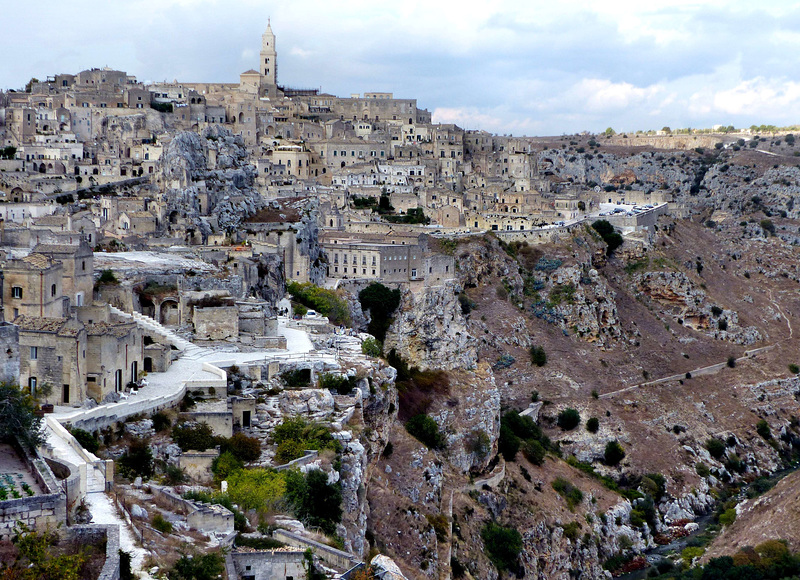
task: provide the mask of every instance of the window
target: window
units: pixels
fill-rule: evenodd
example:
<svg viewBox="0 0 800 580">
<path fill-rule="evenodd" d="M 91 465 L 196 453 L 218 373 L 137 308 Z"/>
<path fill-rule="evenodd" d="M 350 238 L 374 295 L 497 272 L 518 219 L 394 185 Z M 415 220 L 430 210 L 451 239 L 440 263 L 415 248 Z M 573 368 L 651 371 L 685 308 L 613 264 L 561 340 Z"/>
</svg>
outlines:
<svg viewBox="0 0 800 580">
<path fill-rule="evenodd" d="M 417 276 L 417 270 L 416 268 L 412 268 L 411 271 L 411 276 L 412 278 L 416 278 Z"/>
<path fill-rule="evenodd" d="M 57 286 L 56 284 L 52 284 L 51 287 L 51 296 L 54 297 L 56 296 L 57 290 Z"/>
<path fill-rule="evenodd" d="M 30 349 L 30 360 L 37 360 L 38 358 L 38 347 L 36 346 L 31 346 Z"/>
<path fill-rule="evenodd" d="M 17 286 L 13 286 L 15 287 L 12 287 L 12 292 L 11 297 L 17 299 L 21 299 L 23 296 L 23 291 L 22 287 Z"/>
<path fill-rule="evenodd" d="M 35 396 L 36 392 L 37 382 L 37 378 L 35 377 L 29 377 L 28 381 L 28 385 L 31 396 Z"/>
</svg>

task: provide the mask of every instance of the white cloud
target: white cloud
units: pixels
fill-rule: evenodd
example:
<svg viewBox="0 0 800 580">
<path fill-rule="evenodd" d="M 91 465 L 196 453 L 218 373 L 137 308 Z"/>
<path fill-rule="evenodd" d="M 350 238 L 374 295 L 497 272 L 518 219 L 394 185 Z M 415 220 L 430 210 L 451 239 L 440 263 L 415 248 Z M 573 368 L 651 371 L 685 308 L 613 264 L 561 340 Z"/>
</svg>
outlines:
<svg viewBox="0 0 800 580">
<path fill-rule="evenodd" d="M 303 59 L 307 59 L 315 54 L 314 51 L 306 50 L 296 46 L 295 46 L 290 49 L 289 53 L 293 56 L 296 56 Z"/>
<path fill-rule="evenodd" d="M 657 96 L 663 91 L 663 87 L 656 85 L 645 87 L 637 87 L 627 82 L 615 83 L 605 79 L 583 79 L 566 94 L 584 105 L 588 110 L 596 112 L 605 112 L 626 109 L 630 107 L 650 100 Z"/>
<path fill-rule="evenodd" d="M 778 112 L 782 115 L 793 114 L 796 118 L 800 112 L 800 83 L 783 79 L 767 79 L 759 77 L 744 81 L 729 89 L 716 92 L 713 98 L 714 108 L 722 112 L 734 115 L 753 114 L 770 115 Z"/>
</svg>

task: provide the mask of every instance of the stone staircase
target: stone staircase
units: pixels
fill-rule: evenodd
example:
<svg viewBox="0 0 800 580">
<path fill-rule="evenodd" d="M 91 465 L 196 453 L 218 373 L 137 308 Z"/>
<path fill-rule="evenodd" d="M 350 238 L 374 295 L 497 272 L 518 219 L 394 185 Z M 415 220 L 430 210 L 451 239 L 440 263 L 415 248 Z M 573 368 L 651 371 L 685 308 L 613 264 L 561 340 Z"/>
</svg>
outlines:
<svg viewBox="0 0 800 580">
<path fill-rule="evenodd" d="M 169 343 L 173 345 L 182 353 L 184 357 L 190 360 L 196 360 L 207 353 L 207 349 L 200 347 L 181 337 L 176 333 L 150 317 L 137 312 L 128 313 L 113 306 L 110 307 L 111 312 L 118 316 L 131 319 L 145 329 L 166 339 Z"/>
</svg>

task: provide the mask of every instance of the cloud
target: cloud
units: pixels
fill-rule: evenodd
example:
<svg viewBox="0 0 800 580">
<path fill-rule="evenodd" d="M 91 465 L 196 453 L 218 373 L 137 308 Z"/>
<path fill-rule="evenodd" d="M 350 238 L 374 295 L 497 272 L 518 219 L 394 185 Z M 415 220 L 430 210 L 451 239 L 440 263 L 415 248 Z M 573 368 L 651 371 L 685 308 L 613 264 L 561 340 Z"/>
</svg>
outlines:
<svg viewBox="0 0 800 580">
<path fill-rule="evenodd" d="M 302 49 L 302 48 L 295 46 L 290 49 L 289 54 L 297 57 L 303 59 L 307 59 L 311 57 L 315 54 L 314 51 Z"/>
<path fill-rule="evenodd" d="M 767 79 L 759 77 L 744 81 L 729 89 L 716 92 L 713 97 L 713 106 L 719 111 L 733 115 L 756 114 L 767 115 L 774 114 L 778 109 L 783 117 L 788 114 L 798 118 L 800 114 L 800 83 L 783 79 Z"/>
<path fill-rule="evenodd" d="M 637 87 L 627 82 L 615 83 L 605 79 L 584 79 L 566 93 L 577 100 L 578 104 L 582 104 L 589 110 L 595 112 L 604 112 L 624 109 L 648 101 L 657 96 L 663 91 L 663 87 L 656 85 L 648 87 Z"/>
</svg>

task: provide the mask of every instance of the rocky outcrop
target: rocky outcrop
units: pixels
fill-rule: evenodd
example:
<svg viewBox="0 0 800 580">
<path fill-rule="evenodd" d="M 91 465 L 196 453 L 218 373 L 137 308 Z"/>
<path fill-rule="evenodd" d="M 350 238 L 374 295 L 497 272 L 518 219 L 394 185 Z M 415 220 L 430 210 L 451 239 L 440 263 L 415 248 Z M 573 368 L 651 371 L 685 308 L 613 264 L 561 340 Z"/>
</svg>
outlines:
<svg viewBox="0 0 800 580">
<path fill-rule="evenodd" d="M 448 282 L 441 286 L 427 287 L 414 292 L 406 289 L 403 294 L 400 306 L 395 313 L 393 322 L 387 334 L 384 347 L 385 351 L 396 349 L 397 353 L 412 366 L 422 369 L 473 369 L 477 362 L 476 340 L 468 333 L 465 317 L 462 312 L 458 297 L 461 288 L 456 282 Z"/>
<path fill-rule="evenodd" d="M 712 337 L 744 345 L 749 345 L 762 340 L 762 334 L 754 327 L 740 327 L 737 311 L 725 309 L 709 303 L 706 292 L 700 288 L 683 272 L 669 271 L 655 271 L 634 275 L 634 283 L 639 291 L 669 308 L 671 313 L 679 324 L 701 331 Z"/>
</svg>

